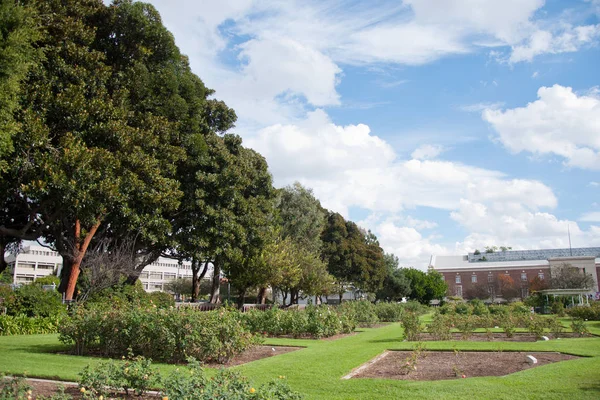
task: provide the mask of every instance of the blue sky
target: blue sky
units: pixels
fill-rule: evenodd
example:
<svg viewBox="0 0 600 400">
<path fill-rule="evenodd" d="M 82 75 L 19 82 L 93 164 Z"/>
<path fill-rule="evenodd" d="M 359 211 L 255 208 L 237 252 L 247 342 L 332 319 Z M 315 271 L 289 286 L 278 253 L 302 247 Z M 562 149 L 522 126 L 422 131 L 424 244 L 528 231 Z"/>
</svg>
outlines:
<svg viewBox="0 0 600 400">
<path fill-rule="evenodd" d="M 189 56 L 192 68 L 239 116 L 235 133 L 266 157 L 277 187 L 297 181 L 312 189 L 323 205 L 375 232 L 385 250 L 399 256 L 402 265 L 426 268 L 430 254 L 460 254 L 490 245 L 508 245 L 517 250 L 568 246 L 567 225 L 571 232 L 574 246 L 600 246 L 600 81 L 600 0 L 450 0 L 360 1 L 157 0 L 153 1 L 182 51 Z"/>
</svg>

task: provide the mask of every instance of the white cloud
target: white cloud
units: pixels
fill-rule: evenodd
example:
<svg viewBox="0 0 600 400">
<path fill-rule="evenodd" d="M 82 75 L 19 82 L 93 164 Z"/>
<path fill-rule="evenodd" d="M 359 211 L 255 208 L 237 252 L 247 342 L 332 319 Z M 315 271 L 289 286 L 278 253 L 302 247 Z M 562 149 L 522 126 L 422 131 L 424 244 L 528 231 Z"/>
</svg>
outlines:
<svg viewBox="0 0 600 400">
<path fill-rule="evenodd" d="M 505 50 L 512 48 L 511 62 L 525 61 L 545 52 L 554 53 L 572 51 L 597 40 L 598 26 L 574 26 L 567 21 L 547 22 L 540 28 L 538 11 L 544 4 L 544 0 L 450 0 L 441 2 L 437 0 L 408 0 L 404 2 L 381 2 L 375 7 L 368 2 L 292 0 L 288 1 L 228 0 L 213 2 L 151 0 L 161 13 L 167 27 L 173 32 L 182 51 L 189 55 L 192 67 L 210 87 L 238 113 L 240 126 L 255 128 L 283 122 L 295 122 L 314 107 L 337 105 L 342 101 L 336 87 L 342 76 L 342 64 L 371 65 L 418 65 L 431 62 L 446 56 L 472 52 L 484 46 L 496 46 Z M 404 80 L 394 79 L 388 87 L 403 84 Z"/>
<path fill-rule="evenodd" d="M 539 75 L 539 71 L 535 71 L 532 75 L 531 77 L 534 79 L 538 77 Z"/>
<path fill-rule="evenodd" d="M 412 158 L 420 160 L 433 159 L 435 158 L 445 150 L 444 146 L 424 144 L 426 145 L 422 145 L 413 151 L 411 155 Z"/>
<path fill-rule="evenodd" d="M 600 212 L 590 212 L 583 214 L 579 219 L 579 220 L 587 222 L 600 222 Z"/>
<path fill-rule="evenodd" d="M 588 186 L 592 187 L 596 187 L 600 186 L 600 183 L 598 182 L 592 181 L 588 183 Z"/>
<path fill-rule="evenodd" d="M 538 100 L 528 104 L 524 107 L 504 110 L 485 110 L 482 115 L 484 120 L 490 123 L 498 134 L 498 139 L 506 148 L 515 153 L 526 152 L 541 155 L 553 154 L 564 158 L 567 166 L 591 169 L 600 169 L 600 98 L 592 93 L 588 95 L 578 95 L 569 87 L 555 85 L 551 87 L 543 87 L 538 90 Z"/>
<path fill-rule="evenodd" d="M 526 61 L 531 62 L 534 57 L 543 54 L 556 54 L 568 52 L 575 52 L 584 45 L 593 44 L 600 35 L 600 25 L 591 25 L 574 27 L 566 24 L 560 32 L 554 33 L 544 30 L 538 30 L 534 31 L 525 43 L 513 46 L 511 55 L 508 61 L 514 63 Z"/>
</svg>

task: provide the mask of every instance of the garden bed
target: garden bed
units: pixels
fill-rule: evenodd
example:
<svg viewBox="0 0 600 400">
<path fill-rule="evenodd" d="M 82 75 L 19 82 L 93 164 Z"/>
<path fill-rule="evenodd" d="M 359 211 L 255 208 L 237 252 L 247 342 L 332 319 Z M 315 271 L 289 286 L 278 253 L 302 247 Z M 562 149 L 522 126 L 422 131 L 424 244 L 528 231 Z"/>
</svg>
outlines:
<svg viewBox="0 0 600 400">
<path fill-rule="evenodd" d="M 408 373 L 402 367 L 414 353 L 410 351 L 387 351 L 375 359 L 356 369 L 348 378 L 380 378 L 404 380 L 417 380 L 421 381 L 457 379 L 474 377 L 495 376 L 503 376 L 527 369 L 551 363 L 579 358 L 575 356 L 554 352 L 482 352 L 426 351 L 420 354 L 415 365 L 417 370 L 412 370 Z M 530 364 L 525 357 L 531 355 L 537 359 L 537 364 Z"/>
<path fill-rule="evenodd" d="M 59 386 L 63 386 L 65 394 L 71 395 L 73 399 L 82 399 L 83 397 L 78 386 L 74 384 L 61 384 L 51 381 L 31 380 L 27 380 L 27 384 L 32 387 L 32 398 L 35 399 L 42 396 L 48 398 L 58 393 Z M 131 394 L 128 396 L 121 394 L 118 398 L 119 399 L 154 400 L 162 397 L 155 393 L 147 393 L 142 396 L 138 396 Z"/>
<path fill-rule="evenodd" d="M 505 333 L 495 332 L 491 334 L 476 332 L 478 333 L 473 333 L 465 340 L 478 342 L 485 341 L 489 341 L 496 342 L 500 341 L 505 342 L 534 342 L 543 339 L 537 339 L 535 334 L 526 332 L 524 333 L 514 333 L 512 337 L 507 337 Z M 439 340 L 429 333 L 422 333 L 418 336 L 420 341 L 434 341 Z M 560 333 L 559 338 L 588 337 L 592 335 L 581 335 L 570 333 Z M 464 340 L 462 333 L 453 333 L 451 339 L 447 340 L 460 341 Z M 556 339 L 553 335 L 549 333 L 544 334 L 551 339 Z"/>
</svg>

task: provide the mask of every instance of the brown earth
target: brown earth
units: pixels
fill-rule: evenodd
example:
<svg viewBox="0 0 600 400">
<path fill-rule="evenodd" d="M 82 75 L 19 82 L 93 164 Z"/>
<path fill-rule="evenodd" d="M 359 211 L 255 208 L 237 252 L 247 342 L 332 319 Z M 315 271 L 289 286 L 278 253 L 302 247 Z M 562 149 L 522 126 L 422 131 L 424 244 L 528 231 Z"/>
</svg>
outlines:
<svg viewBox="0 0 600 400">
<path fill-rule="evenodd" d="M 535 335 L 530 333 L 514 333 L 512 337 L 507 337 L 505 333 L 496 333 L 489 334 L 483 333 L 474 333 L 466 339 L 461 333 L 453 333 L 451 340 L 458 341 L 462 340 L 475 341 L 494 341 L 517 342 L 534 342 L 541 339 L 537 339 Z M 421 333 L 419 337 L 419 341 L 434 341 L 436 340 L 431 333 Z M 559 337 L 563 338 L 582 337 L 572 333 L 561 333 Z M 552 339 L 556 338 L 552 334 L 548 333 L 543 334 Z"/>
<path fill-rule="evenodd" d="M 381 378 L 405 380 L 441 380 L 488 376 L 502 376 L 527 369 L 551 363 L 578 358 L 579 357 L 552 352 L 481 352 L 425 351 L 418 357 L 415 370 L 411 370 L 406 374 L 408 368 L 402 368 L 407 365 L 407 361 L 413 354 L 409 351 L 387 351 L 374 362 L 368 363 L 354 371 L 350 377 L 355 378 Z M 526 355 L 531 355 L 537 359 L 537 364 L 531 364 L 527 362 Z"/>
</svg>

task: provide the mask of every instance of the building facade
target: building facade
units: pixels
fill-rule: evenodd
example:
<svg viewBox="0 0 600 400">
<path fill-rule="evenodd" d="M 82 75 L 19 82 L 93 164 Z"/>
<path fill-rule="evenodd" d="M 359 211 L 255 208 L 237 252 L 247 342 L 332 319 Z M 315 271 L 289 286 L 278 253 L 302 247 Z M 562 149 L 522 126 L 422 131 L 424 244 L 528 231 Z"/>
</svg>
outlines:
<svg viewBox="0 0 600 400">
<path fill-rule="evenodd" d="M 53 274 L 59 276 L 62 268 L 63 260 L 61 256 L 56 252 L 41 246 L 30 245 L 22 248 L 18 253 L 6 255 L 6 260 L 8 268 L 12 275 L 14 284 L 25 284 L 33 282 L 35 279 Z M 140 280 L 144 288 L 147 292 L 162 291 L 166 289 L 166 284 L 173 280 L 180 278 L 192 278 L 191 262 L 180 262 L 176 260 L 164 257 L 160 257 L 156 261 L 144 268 L 140 275 Z M 211 264 L 205 278 L 212 277 L 212 266 Z"/>
<path fill-rule="evenodd" d="M 523 298 L 528 296 L 531 282 L 536 278 L 541 281 L 550 279 L 552 268 L 563 264 L 569 264 L 592 276 L 594 283 L 593 288 L 589 290 L 589 295 L 599 296 L 598 277 L 600 273 L 600 247 L 593 248 L 556 249 L 536 250 L 500 251 L 489 253 L 470 253 L 466 255 L 454 256 L 432 256 L 431 265 L 437 272 L 441 273 L 448 286 L 448 296 L 454 296 L 468 298 L 486 291 L 490 299 L 509 300 L 503 298 L 500 288 L 503 283 L 510 282 L 512 286 L 512 297 L 519 297 Z"/>
<path fill-rule="evenodd" d="M 16 254 L 10 254 L 5 258 L 8 265 L 8 269 L 11 273 L 13 277 L 13 284 L 31 283 L 38 278 L 50 275 L 59 275 L 62 268 L 63 261 L 61 256 L 56 252 L 45 247 L 32 245 L 22 248 L 20 252 Z"/>
</svg>

